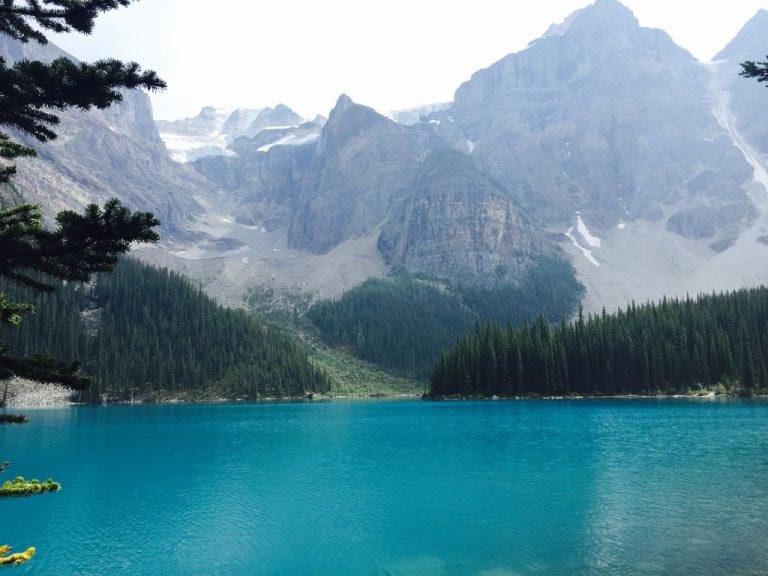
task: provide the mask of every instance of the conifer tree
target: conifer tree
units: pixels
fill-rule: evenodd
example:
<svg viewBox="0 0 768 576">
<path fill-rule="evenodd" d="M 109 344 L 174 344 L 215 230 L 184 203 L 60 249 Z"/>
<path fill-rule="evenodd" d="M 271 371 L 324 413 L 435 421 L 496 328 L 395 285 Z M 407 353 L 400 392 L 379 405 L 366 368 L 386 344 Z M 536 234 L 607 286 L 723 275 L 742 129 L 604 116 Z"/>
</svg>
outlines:
<svg viewBox="0 0 768 576">
<path fill-rule="evenodd" d="M 55 287 L 49 278 L 86 283 L 94 272 L 109 271 L 134 242 L 152 242 L 159 239 L 153 228 L 160 223 L 149 213 L 134 213 L 113 199 L 101 207 L 89 205 L 83 214 L 67 211 L 58 214 L 54 230 L 45 229 L 39 206 L 25 204 L 0 212 L 0 276 L 41 291 L 52 291 Z M 121 90 L 139 88 L 158 90 L 166 86 L 153 71 L 142 71 L 137 64 L 108 59 L 90 63 L 76 63 L 66 58 L 59 58 L 50 63 L 32 60 L 23 60 L 10 64 L 0 57 L 0 128 L 29 136 L 41 143 L 56 138 L 56 128 L 60 120 L 56 112 L 71 108 L 85 110 L 107 107 L 122 100 Z M 129 0 L 0 0 L 0 33 L 23 43 L 47 43 L 46 32 L 68 32 L 91 33 L 98 14 L 130 4 Z M 86 381 L 78 374 L 78 365 L 52 359 L 11 357 L 0 342 L 0 379 L 7 379 L 13 375 L 81 387 Z M 34 149 L 16 140 L 8 132 L 0 131 L 0 182 L 6 182 L 17 170 L 11 161 L 22 156 L 35 156 Z M 0 293 L 0 322 L 16 325 L 33 309 L 29 303 L 11 301 Z M 21 492 L 27 495 L 51 490 L 26 486 Z M 0 495 L 15 495 L 13 487 L 2 486 Z M 0 560 L 6 560 L 7 547 L 0 547 Z M 23 554 L 12 556 L 23 562 L 30 557 Z"/>
<path fill-rule="evenodd" d="M 165 83 L 152 71 L 142 71 L 138 64 L 106 59 L 91 63 L 76 63 L 66 58 L 59 58 L 48 64 L 38 61 L 22 60 L 10 65 L 0 57 L 0 125 L 28 134 L 42 143 L 56 138 L 55 128 L 60 120 L 56 112 L 68 108 L 88 110 L 94 107 L 102 109 L 122 100 L 121 90 L 142 87 L 151 90 L 165 89 Z M 132 0 L 44 0 L 1 0 L 0 5 L 0 33 L 24 43 L 35 42 L 47 45 L 46 30 L 58 33 L 74 31 L 89 34 L 99 13 L 130 4 Z M 5 133 L 0 131 L 0 157 L 6 161 L 0 168 L 0 182 L 5 181 L 15 172 L 15 167 L 6 162 L 22 156 L 35 156 L 35 150 L 16 141 Z"/>
<path fill-rule="evenodd" d="M 768 82 L 768 61 L 759 62 L 753 61 L 746 61 L 741 63 L 742 69 L 739 75 L 749 78 L 754 78 L 759 82 L 765 83 Z"/>
<path fill-rule="evenodd" d="M 149 213 L 133 213 L 116 200 L 111 200 L 102 208 L 90 204 L 82 215 L 71 211 L 61 212 L 56 219 L 57 227 L 50 231 L 44 226 L 39 206 L 27 204 L 0 211 L 0 275 L 38 290 L 49 292 L 55 287 L 46 277 L 87 283 L 93 273 L 110 270 L 134 242 L 154 242 L 159 238 L 152 228 L 160 223 Z M 166 87 L 153 71 L 142 71 L 137 64 L 104 59 L 91 64 L 74 62 L 66 58 L 59 58 L 48 64 L 38 61 L 22 60 L 10 66 L 0 57 L 0 127 L 24 133 L 43 143 L 56 137 L 55 128 L 60 121 L 56 112 L 68 108 L 82 109 L 104 108 L 122 100 L 121 90 L 142 87 L 153 90 Z M 131 0 L 87 0 L 74 2 L 70 0 L 3 0 L 0 4 L 0 32 L 23 43 L 48 43 L 43 31 L 90 33 L 99 13 L 128 5 Z M 18 359 L 9 357 L 0 342 L 0 380 L 14 375 L 80 387 L 86 382 L 77 375 L 77 364 L 67 364 L 48 359 Z M 17 170 L 9 161 L 22 156 L 35 156 L 35 151 L 0 131 L 0 182 L 5 181 Z M 23 315 L 32 311 L 31 304 L 11 301 L 0 292 L 0 322 L 18 325 Z"/>
</svg>

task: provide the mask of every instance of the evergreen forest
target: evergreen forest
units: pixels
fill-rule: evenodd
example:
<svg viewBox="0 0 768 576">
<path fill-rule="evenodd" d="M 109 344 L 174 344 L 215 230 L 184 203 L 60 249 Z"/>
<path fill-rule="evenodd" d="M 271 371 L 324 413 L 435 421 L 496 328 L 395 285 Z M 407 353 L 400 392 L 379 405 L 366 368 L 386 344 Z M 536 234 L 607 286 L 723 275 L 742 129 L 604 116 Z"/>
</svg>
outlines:
<svg viewBox="0 0 768 576">
<path fill-rule="evenodd" d="M 520 325 L 542 313 L 550 322 L 573 314 L 584 289 L 576 280 L 569 264 L 559 259 L 542 257 L 529 275 L 518 285 L 507 284 L 489 287 L 453 287 L 400 270 L 385 279 L 370 279 L 344 294 L 339 300 L 318 302 L 305 315 L 317 327 L 326 343 L 349 351 L 361 358 L 402 375 L 427 380 L 441 352 L 454 344 L 458 338 L 472 330 L 475 323 L 491 321 Z"/>
<path fill-rule="evenodd" d="M 62 283 L 53 293 L 42 293 L 5 281 L 0 289 L 11 297 L 33 303 L 36 311 L 17 326 L 0 326 L 0 337 L 10 353 L 23 357 L 52 356 L 69 361 L 80 361 L 82 370 L 91 382 L 82 395 L 82 401 L 92 402 L 137 399 L 208 399 L 216 397 L 254 399 L 268 397 L 299 396 L 311 391 L 325 392 L 330 387 L 326 376 L 312 365 L 300 345 L 276 328 L 259 322 L 240 311 L 223 308 L 179 274 L 154 268 L 130 259 L 125 259 L 110 273 L 97 275 L 91 284 Z"/>
<path fill-rule="evenodd" d="M 492 397 L 586 395 L 648 395 L 713 391 L 725 393 L 753 394 L 768 389 L 768 288 L 763 287 L 722 294 L 703 295 L 697 298 L 665 299 L 658 303 L 630 306 L 613 314 L 583 316 L 580 310 L 577 321 L 552 325 L 542 316 L 518 329 L 511 325 L 504 331 L 497 322 L 478 327 L 439 358 L 431 379 L 431 396 Z"/>
</svg>

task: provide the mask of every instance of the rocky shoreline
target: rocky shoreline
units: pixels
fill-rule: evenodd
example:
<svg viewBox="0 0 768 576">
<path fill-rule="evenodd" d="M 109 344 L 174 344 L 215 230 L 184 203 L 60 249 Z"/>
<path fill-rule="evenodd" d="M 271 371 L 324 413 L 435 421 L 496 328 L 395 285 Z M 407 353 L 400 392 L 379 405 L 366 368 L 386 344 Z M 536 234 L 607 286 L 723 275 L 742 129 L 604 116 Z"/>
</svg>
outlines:
<svg viewBox="0 0 768 576">
<path fill-rule="evenodd" d="M 8 383 L 7 394 L 5 402 L 5 406 L 9 408 L 27 408 L 60 407 L 71 405 L 73 390 L 57 384 L 44 384 L 14 377 Z M 5 391 L 4 384 L 0 382 L 0 401 Z"/>
</svg>

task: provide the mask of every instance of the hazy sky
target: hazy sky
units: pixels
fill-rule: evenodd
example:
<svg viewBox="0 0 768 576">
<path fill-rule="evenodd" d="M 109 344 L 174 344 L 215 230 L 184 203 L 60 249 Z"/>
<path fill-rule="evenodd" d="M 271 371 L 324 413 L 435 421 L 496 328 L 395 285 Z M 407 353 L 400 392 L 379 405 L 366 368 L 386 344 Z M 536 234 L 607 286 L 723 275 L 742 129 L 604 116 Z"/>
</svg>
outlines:
<svg viewBox="0 0 768 576">
<path fill-rule="evenodd" d="M 204 104 L 220 107 L 270 106 L 283 102 L 305 117 L 327 115 L 341 92 L 382 112 L 429 103 L 451 101 L 456 88 L 475 71 L 521 49 L 545 32 L 550 24 L 562 22 L 570 13 L 591 3 L 586 0 L 320 0 L 144 0 L 100 17 L 91 37 L 71 35 L 53 40 L 80 59 L 91 60 L 110 56 L 138 62 L 145 68 L 155 69 L 170 85 L 166 92 L 152 96 L 156 119 L 194 116 Z M 643 26 L 665 29 L 675 41 L 700 59 L 710 60 L 760 8 L 768 8 L 768 2 L 756 0 L 624 0 Z"/>
</svg>

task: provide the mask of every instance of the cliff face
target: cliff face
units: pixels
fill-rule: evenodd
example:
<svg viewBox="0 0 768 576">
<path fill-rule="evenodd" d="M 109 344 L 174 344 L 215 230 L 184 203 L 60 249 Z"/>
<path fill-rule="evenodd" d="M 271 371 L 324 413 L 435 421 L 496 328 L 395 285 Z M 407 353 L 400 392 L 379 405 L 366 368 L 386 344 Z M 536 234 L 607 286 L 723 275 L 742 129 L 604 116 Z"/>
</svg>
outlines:
<svg viewBox="0 0 768 576">
<path fill-rule="evenodd" d="M 453 151 L 443 150 L 432 153 L 423 163 L 411 189 L 411 193 L 382 231 L 378 246 L 389 265 L 402 266 L 441 279 L 460 283 L 486 286 L 506 282 L 514 283 L 525 275 L 532 262 L 532 257 L 547 252 L 548 244 L 543 236 L 518 209 L 507 193 L 484 176 L 467 156 Z"/>
<path fill-rule="evenodd" d="M 426 154 L 412 135 L 402 126 L 380 115 L 370 108 L 353 103 L 347 96 L 341 96 L 321 133 L 306 179 L 302 182 L 295 211 L 289 229 L 289 240 L 292 246 L 323 254 L 344 240 L 366 235 L 389 215 L 394 201 L 406 194 L 417 170 L 419 162 Z"/>
<path fill-rule="evenodd" d="M 552 226 L 567 228 L 577 210 L 588 215 L 594 226 L 604 230 L 638 218 L 669 223 L 669 229 L 684 236 L 705 240 L 719 250 L 734 240 L 744 223 L 753 215 L 744 189 L 751 178 L 750 168 L 714 115 L 709 71 L 661 31 L 641 28 L 630 11 L 615 0 L 601 0 L 578 12 L 520 53 L 509 55 L 487 69 L 478 72 L 457 90 L 451 117 L 473 145 L 472 156 L 489 176 L 504 186 L 519 191 L 521 205 Z"/>
<path fill-rule="evenodd" d="M 760 10 L 745 25 L 738 34 L 721 52 L 717 54 L 711 67 L 715 76 L 714 88 L 722 103 L 731 115 L 734 127 L 743 138 L 757 151 L 762 154 L 768 154 L 768 117 L 765 113 L 768 99 L 768 91 L 765 86 L 752 79 L 745 79 L 737 74 L 741 69 L 740 63 L 748 60 L 763 61 L 768 51 L 768 11 Z"/>
<path fill-rule="evenodd" d="M 468 155 L 451 150 L 449 141 L 440 135 L 438 124 L 426 122 L 404 127 L 342 95 L 316 140 L 300 145 L 259 146 L 258 137 L 239 140 L 230 147 L 238 156 L 199 159 L 193 165 L 238 202 L 237 222 L 278 233 L 284 229 L 289 247 L 317 255 L 325 255 L 345 244 L 378 235 L 378 249 L 388 266 L 401 266 L 415 272 L 463 284 L 482 285 L 517 282 L 526 275 L 536 255 L 557 254 L 554 242 L 536 229 L 516 205 L 509 191 L 488 180 Z"/>
</svg>

